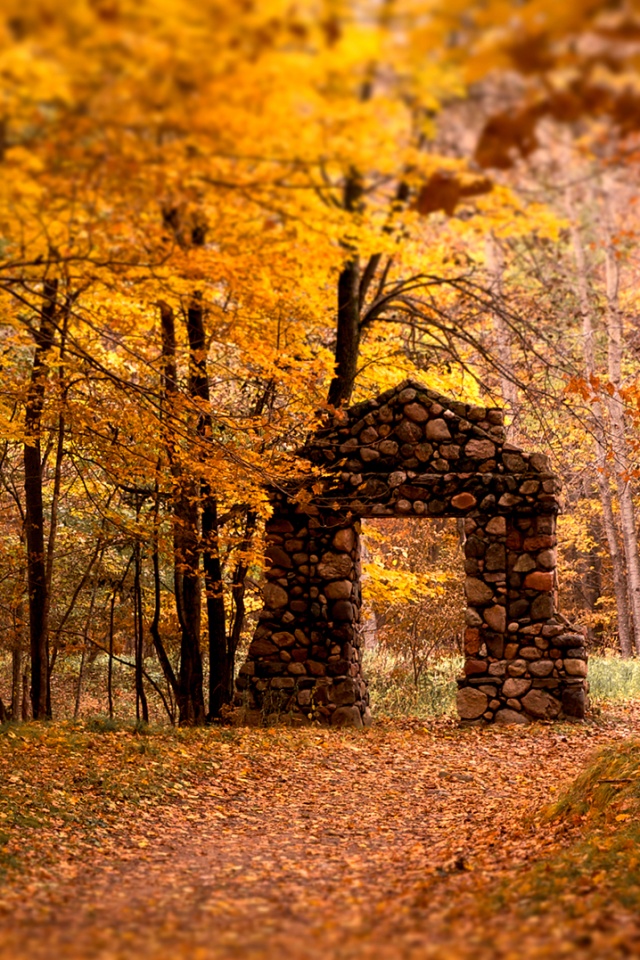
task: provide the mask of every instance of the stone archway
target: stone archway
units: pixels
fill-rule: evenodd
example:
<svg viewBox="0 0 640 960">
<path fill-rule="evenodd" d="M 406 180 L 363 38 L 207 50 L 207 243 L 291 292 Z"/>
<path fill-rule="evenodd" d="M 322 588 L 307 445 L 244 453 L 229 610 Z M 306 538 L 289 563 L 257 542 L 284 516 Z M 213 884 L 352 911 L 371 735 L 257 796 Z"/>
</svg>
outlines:
<svg viewBox="0 0 640 960">
<path fill-rule="evenodd" d="M 391 516 L 464 518 L 466 591 L 465 676 L 458 681 L 458 712 L 463 721 L 525 722 L 529 719 L 583 718 L 585 712 L 587 661 L 583 634 L 557 614 L 556 535 L 559 484 L 543 454 L 527 454 L 505 441 L 502 411 L 453 401 L 409 380 L 371 400 L 338 412 L 326 427 L 317 431 L 301 453 L 321 471 L 306 499 L 284 491 L 273 491 L 273 515 L 267 525 L 267 556 L 270 564 L 258 626 L 237 680 L 238 698 L 251 722 L 273 713 L 301 722 L 309 717 L 337 725 L 363 726 L 370 722 L 367 687 L 360 661 L 360 522 L 362 518 Z"/>
</svg>

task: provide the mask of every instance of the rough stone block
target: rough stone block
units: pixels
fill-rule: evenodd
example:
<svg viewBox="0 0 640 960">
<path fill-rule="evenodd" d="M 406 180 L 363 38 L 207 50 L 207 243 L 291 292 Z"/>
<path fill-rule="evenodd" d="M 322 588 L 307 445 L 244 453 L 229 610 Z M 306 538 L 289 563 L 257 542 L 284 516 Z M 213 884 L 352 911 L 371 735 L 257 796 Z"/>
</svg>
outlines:
<svg viewBox="0 0 640 960">
<path fill-rule="evenodd" d="M 486 711 L 489 700 L 486 694 L 470 687 L 464 687 L 458 691 L 457 698 L 457 707 L 459 715 L 462 719 L 477 719 Z"/>
<path fill-rule="evenodd" d="M 495 722 L 499 724 L 527 724 L 529 721 L 525 715 L 513 709 L 505 708 L 495 713 Z"/>
<path fill-rule="evenodd" d="M 362 716 L 359 708 L 355 706 L 340 706 L 335 710 L 331 716 L 331 725 L 338 727 L 351 727 L 362 730 L 363 724 Z"/>
<path fill-rule="evenodd" d="M 561 710 L 561 704 L 555 697 L 541 689 L 531 689 L 522 699 L 523 706 L 527 713 L 536 718 L 541 719 L 555 719 L 559 714 Z"/>
</svg>

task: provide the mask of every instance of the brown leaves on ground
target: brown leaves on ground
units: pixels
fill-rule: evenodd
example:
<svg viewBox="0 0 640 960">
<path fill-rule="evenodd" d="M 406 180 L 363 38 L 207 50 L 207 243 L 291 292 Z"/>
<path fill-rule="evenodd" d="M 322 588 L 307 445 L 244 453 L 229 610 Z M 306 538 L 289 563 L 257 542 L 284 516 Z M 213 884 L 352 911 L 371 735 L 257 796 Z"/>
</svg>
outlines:
<svg viewBox="0 0 640 960">
<path fill-rule="evenodd" d="M 595 725 L 460 729 L 450 721 L 380 723 L 364 734 L 318 729 L 206 730 L 139 735 L 63 727 L 19 727 L 0 737 L 0 822 L 5 880 L 0 911 L 0 957 L 15 958 L 217 958 L 468 958 L 629 956 L 640 949 L 632 902 L 611 887 L 608 899 L 597 894 L 606 887 L 606 861 L 591 868 L 583 834 L 588 825 L 572 799 L 564 803 L 571 816 L 550 818 L 548 805 L 584 766 L 599 746 L 628 741 L 640 714 L 640 705 L 610 713 Z M 605 821 L 612 834 L 627 823 L 617 808 Z"/>
</svg>

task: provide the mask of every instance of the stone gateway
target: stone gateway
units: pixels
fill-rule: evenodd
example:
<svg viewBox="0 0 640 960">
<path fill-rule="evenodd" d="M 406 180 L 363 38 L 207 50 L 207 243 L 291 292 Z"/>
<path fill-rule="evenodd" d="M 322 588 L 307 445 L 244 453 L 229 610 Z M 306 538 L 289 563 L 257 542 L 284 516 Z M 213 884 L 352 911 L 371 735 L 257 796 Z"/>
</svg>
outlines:
<svg viewBox="0 0 640 960">
<path fill-rule="evenodd" d="M 583 633 L 557 615 L 556 526 L 559 484 L 543 454 L 528 454 L 505 441 L 502 411 L 450 400 L 415 382 L 406 382 L 372 400 L 338 411 L 328 425 L 314 433 L 302 453 L 316 468 L 306 496 L 299 497 L 300 488 L 272 491 L 273 515 L 267 525 L 267 581 L 258 627 L 237 680 L 237 700 L 249 722 L 271 716 L 298 722 L 313 718 L 327 724 L 359 727 L 370 722 L 367 686 L 361 667 L 360 644 L 361 575 L 360 558 L 361 518 L 393 516 L 464 518 L 466 582 L 465 676 L 458 681 L 458 714 L 464 722 L 525 723 L 532 719 L 583 718 L 587 701 L 587 660 Z"/>
</svg>

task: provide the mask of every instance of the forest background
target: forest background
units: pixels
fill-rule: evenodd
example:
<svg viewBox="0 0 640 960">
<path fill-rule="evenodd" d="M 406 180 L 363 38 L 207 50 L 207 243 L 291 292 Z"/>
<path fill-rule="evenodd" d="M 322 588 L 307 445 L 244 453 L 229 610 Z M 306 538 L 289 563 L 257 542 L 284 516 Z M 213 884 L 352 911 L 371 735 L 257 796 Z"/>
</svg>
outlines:
<svg viewBox="0 0 640 960">
<path fill-rule="evenodd" d="M 636 530 L 639 426 L 637 258 L 640 4 L 411 0 L 216 2 L 129 0 L 6 0 L 0 20 L 0 525 L 0 720 L 81 713 L 85 674 L 98 657 L 103 685 L 95 704 L 111 717 L 128 703 L 113 678 L 126 669 L 138 720 L 164 716 L 190 725 L 223 716 L 232 698 L 236 654 L 250 636 L 259 598 L 268 485 L 309 475 L 295 451 L 326 412 L 412 377 L 456 398 L 506 406 L 510 441 L 549 453 L 565 487 L 561 527 L 561 612 L 588 626 L 592 649 L 631 657 L 640 653 L 640 567 Z M 393 652 L 395 665 L 418 681 L 430 656 L 455 651 L 463 608 L 458 533 L 444 526 L 392 522 L 369 526 L 369 641 Z"/>
</svg>

